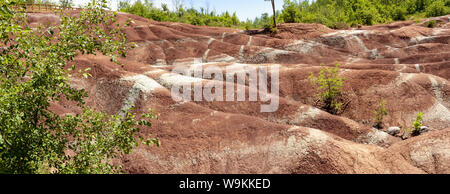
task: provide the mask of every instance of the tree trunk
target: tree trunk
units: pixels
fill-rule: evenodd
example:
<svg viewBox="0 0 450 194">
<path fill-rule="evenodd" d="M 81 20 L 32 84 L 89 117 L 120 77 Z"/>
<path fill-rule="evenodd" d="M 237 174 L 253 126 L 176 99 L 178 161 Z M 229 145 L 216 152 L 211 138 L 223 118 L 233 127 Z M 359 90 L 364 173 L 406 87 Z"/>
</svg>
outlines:
<svg viewBox="0 0 450 194">
<path fill-rule="evenodd" d="M 276 0 L 271 0 L 273 11 L 273 18 L 274 28 L 278 27 L 277 26 L 276 21 L 276 13 L 275 6 L 275 2 L 274 1 Z"/>
</svg>

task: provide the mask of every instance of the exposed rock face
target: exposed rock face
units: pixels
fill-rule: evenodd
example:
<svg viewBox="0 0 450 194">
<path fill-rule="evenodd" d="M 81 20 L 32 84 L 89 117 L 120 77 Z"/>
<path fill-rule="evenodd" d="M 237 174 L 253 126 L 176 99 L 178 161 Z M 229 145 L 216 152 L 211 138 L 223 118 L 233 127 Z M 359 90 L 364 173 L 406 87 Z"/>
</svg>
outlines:
<svg viewBox="0 0 450 194">
<path fill-rule="evenodd" d="M 116 114 L 129 106 L 126 102 L 134 104 L 138 113 L 151 108 L 160 113 L 160 118 L 152 122 L 154 126 L 142 132 L 156 135 L 162 139 L 162 147 L 137 147 L 131 155 L 124 156 L 115 162 L 123 164 L 126 171 L 132 173 L 450 173 L 450 110 L 450 24 L 448 16 L 437 18 L 443 22 L 439 27 L 431 29 L 414 22 L 404 22 L 360 28 L 360 30 L 332 30 L 318 24 L 284 24 L 279 27 L 280 33 L 274 37 L 259 34 L 251 35 L 236 29 L 204 27 L 173 23 L 162 23 L 119 12 L 118 21 L 125 21 L 129 16 L 137 22 L 123 30 L 131 40 L 140 46 L 130 51 L 128 57 L 119 60 L 125 67 L 110 63 L 108 58 L 103 56 L 79 56 L 74 62 L 80 70 L 91 66 L 93 78 L 85 79 L 75 77 L 70 80 L 73 87 L 86 89 L 91 96 L 86 100 L 88 105 Z M 272 113 L 260 113 L 261 101 L 201 101 L 177 102 L 172 99 L 171 88 L 176 83 L 220 84 L 226 86 L 227 82 L 186 76 L 170 72 L 177 66 L 185 66 L 192 70 L 196 67 L 204 68 L 214 66 L 221 69 L 242 67 L 277 66 L 280 71 L 279 109 Z M 310 72 L 318 73 L 321 63 L 331 65 L 342 63 L 340 75 L 346 78 L 343 90 L 349 104 L 341 115 L 332 115 L 315 107 L 316 94 L 308 79 Z M 399 127 L 385 132 L 370 127 L 374 122 L 373 113 L 382 98 L 386 100 L 388 113 L 383 122 L 387 126 L 400 126 L 404 129 L 410 128 L 417 112 L 424 112 L 424 122 L 432 131 L 405 141 L 388 134 L 401 134 Z M 58 21 L 53 14 L 30 14 L 31 26 L 39 22 Z M 62 103 L 51 106 L 59 114 L 79 112 L 68 103 Z M 250 90 L 248 80 L 240 86 L 246 91 Z"/>
</svg>

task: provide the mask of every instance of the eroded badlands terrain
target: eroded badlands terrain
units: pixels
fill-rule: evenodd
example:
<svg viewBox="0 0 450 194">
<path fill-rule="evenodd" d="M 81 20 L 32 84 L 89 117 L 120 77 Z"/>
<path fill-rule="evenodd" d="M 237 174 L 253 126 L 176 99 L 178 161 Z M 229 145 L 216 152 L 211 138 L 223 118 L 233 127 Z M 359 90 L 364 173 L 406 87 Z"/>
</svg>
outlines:
<svg viewBox="0 0 450 194">
<path fill-rule="evenodd" d="M 86 89 L 90 95 L 86 100 L 88 105 L 115 114 L 128 107 L 126 101 L 136 105 L 135 112 L 143 112 L 151 108 L 160 114 L 159 120 L 152 120 L 153 126 L 142 132 L 156 135 L 163 142 L 160 147 L 137 147 L 132 153 L 117 160 L 128 173 L 450 173 L 450 15 L 416 22 L 410 21 L 345 30 L 333 30 L 318 24 L 280 24 L 278 35 L 272 36 L 262 34 L 250 35 L 239 29 L 203 27 L 177 23 L 164 23 L 152 21 L 131 14 L 119 13 L 118 20 L 123 22 L 132 17 L 136 23 L 122 30 L 130 40 L 139 46 L 129 52 L 127 57 L 119 60 L 125 67 L 110 62 L 108 56 L 80 56 L 74 62 L 80 70 L 90 66 L 92 77 L 85 79 L 80 76 L 70 79 L 73 87 Z M 277 66 L 279 70 L 279 109 L 271 113 L 263 113 L 259 110 L 262 102 L 240 101 L 227 102 L 205 101 L 177 102 L 172 99 L 171 88 L 176 83 L 208 83 L 217 81 L 171 73 L 176 66 L 197 67 L 217 66 L 224 69 L 230 66 L 244 68 L 259 66 Z M 340 115 L 332 115 L 315 107 L 316 91 L 312 88 L 308 79 L 310 72 L 319 72 L 321 63 L 327 65 L 342 64 L 340 75 L 345 77 L 343 92 L 348 105 Z M 411 128 L 417 112 L 424 112 L 424 123 L 431 131 L 405 140 L 384 132 L 389 126 L 397 126 L 403 129 Z M 384 120 L 385 126 L 382 130 L 373 129 L 374 111 L 381 99 L 386 99 L 388 114 Z M 53 22 L 57 23 L 59 19 L 54 14 L 36 13 L 30 15 L 31 25 Z M 79 112 L 71 103 L 58 103 L 51 107 L 60 114 Z M 426 22 L 431 19 L 438 21 L 435 28 L 426 28 Z M 248 81 L 244 86 L 248 92 Z"/>
</svg>

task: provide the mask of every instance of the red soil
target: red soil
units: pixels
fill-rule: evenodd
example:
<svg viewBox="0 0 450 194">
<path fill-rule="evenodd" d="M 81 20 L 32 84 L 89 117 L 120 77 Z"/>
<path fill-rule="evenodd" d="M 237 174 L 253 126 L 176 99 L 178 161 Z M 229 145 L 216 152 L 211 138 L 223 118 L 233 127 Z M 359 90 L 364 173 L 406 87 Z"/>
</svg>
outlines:
<svg viewBox="0 0 450 194">
<path fill-rule="evenodd" d="M 125 101 L 134 101 L 137 113 L 152 108 L 161 114 L 159 119 L 153 121 L 153 126 L 143 132 L 157 135 L 162 141 L 162 147 L 137 147 L 131 155 L 124 156 L 115 162 L 123 164 L 128 173 L 450 173 L 450 16 L 431 18 L 442 22 L 435 28 L 425 28 L 424 23 L 400 22 L 385 25 L 365 26 L 358 30 L 332 30 L 317 24 L 280 24 L 279 33 L 273 37 L 266 35 L 249 36 L 240 30 L 224 28 L 202 27 L 176 23 L 161 23 L 121 12 L 118 16 L 119 23 L 129 18 L 135 19 L 135 24 L 122 30 L 130 40 L 140 46 L 130 51 L 127 58 L 120 59 L 125 68 L 112 63 L 105 56 L 80 56 L 72 63 L 81 69 L 91 66 L 93 78 L 85 79 L 80 77 L 71 79 L 72 86 L 86 89 L 90 94 L 86 104 L 111 113 L 118 113 L 125 105 Z M 191 66 L 196 58 L 201 59 L 205 66 L 217 66 L 224 69 L 236 62 L 256 66 L 279 64 L 280 70 L 280 84 L 279 109 L 272 113 L 260 113 L 260 102 L 178 102 L 172 99 L 170 87 L 175 81 L 186 81 L 187 77 L 177 76 L 170 71 L 177 65 Z M 326 65 L 341 63 L 341 75 L 346 78 L 343 90 L 349 104 L 341 115 L 332 115 L 314 107 L 316 99 L 315 92 L 307 78 L 310 72 L 318 72 L 322 63 Z M 388 113 L 384 121 L 386 127 L 395 126 L 410 128 L 417 112 L 424 112 L 424 124 L 430 127 L 431 132 L 403 141 L 371 127 L 374 123 L 373 112 L 382 98 L 386 100 Z M 53 14 L 30 14 L 31 26 L 46 22 L 57 22 Z M 52 107 L 60 114 L 78 112 L 68 101 Z M 214 83 L 214 80 L 202 79 L 203 84 Z M 248 81 L 244 89 L 249 90 Z"/>
</svg>

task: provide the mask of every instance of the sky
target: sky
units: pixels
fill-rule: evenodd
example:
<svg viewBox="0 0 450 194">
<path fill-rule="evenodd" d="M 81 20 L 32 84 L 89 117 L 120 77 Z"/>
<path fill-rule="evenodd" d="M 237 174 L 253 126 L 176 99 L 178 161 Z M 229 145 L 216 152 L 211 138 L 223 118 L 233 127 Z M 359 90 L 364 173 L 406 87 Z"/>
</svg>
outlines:
<svg viewBox="0 0 450 194">
<path fill-rule="evenodd" d="M 208 3 L 211 11 L 215 10 L 218 14 L 227 11 L 231 13 L 236 12 L 236 13 L 240 20 L 253 19 L 257 16 L 261 16 L 261 14 L 266 13 L 272 14 L 272 9 L 270 1 L 258 0 L 182 0 L 184 6 L 189 8 L 193 6 L 194 8 L 198 9 L 202 7 L 206 8 Z M 159 7 L 163 3 L 167 4 L 169 8 L 173 9 L 173 0 L 148 0 L 153 1 L 154 5 Z M 282 10 L 283 0 L 275 0 L 276 10 Z M 110 6 L 113 10 L 117 9 L 118 0 L 109 0 Z M 86 4 L 90 0 L 73 0 L 75 5 L 82 5 Z M 59 0 L 52 0 L 57 2 Z"/>
</svg>

